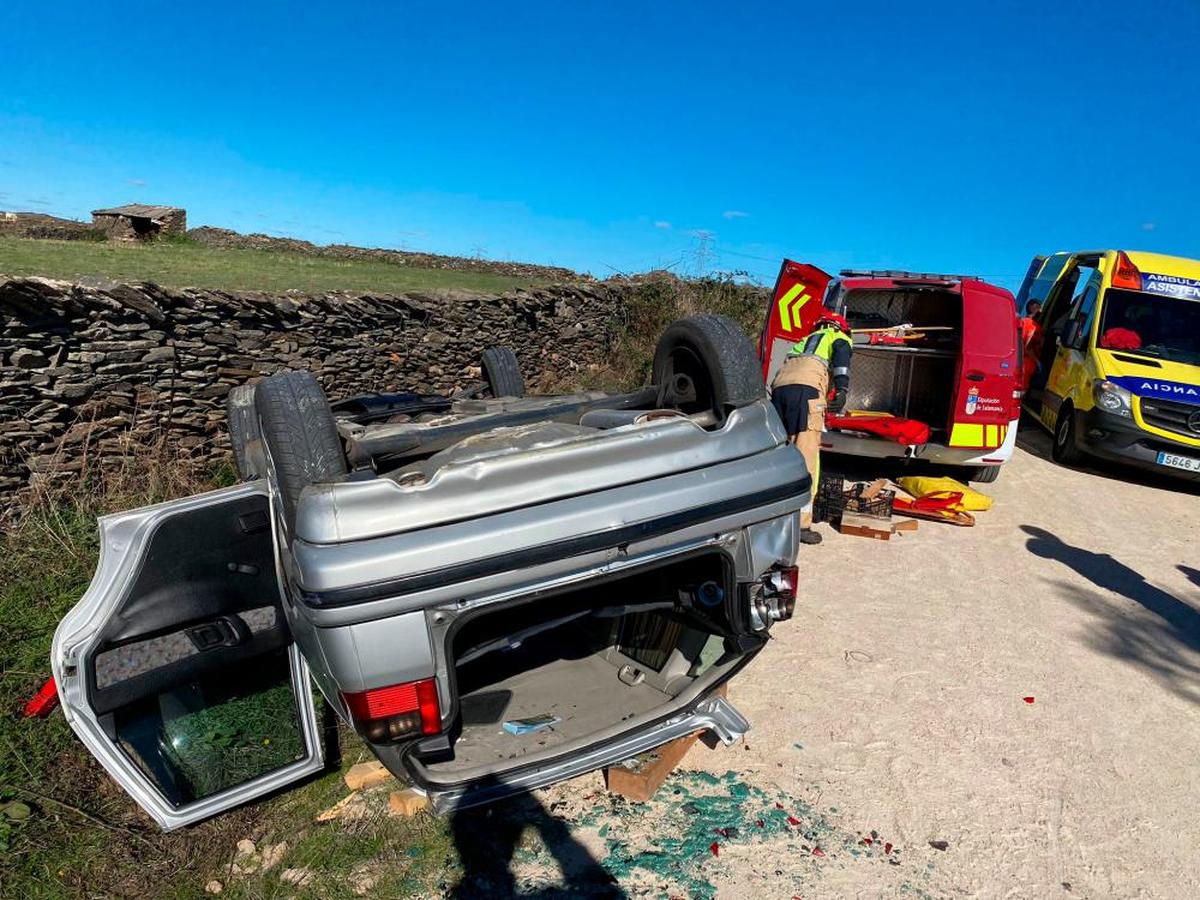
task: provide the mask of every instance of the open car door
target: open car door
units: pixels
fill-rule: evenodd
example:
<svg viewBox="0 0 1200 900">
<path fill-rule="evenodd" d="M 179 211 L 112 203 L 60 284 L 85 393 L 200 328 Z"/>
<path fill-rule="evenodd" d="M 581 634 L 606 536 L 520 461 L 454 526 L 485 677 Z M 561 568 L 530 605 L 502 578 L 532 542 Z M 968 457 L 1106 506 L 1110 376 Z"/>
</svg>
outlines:
<svg viewBox="0 0 1200 900">
<path fill-rule="evenodd" d="M 100 559 L 94 579 L 79 603 L 65 616 L 54 635 L 51 664 L 66 718 L 83 743 L 109 773 L 165 831 L 193 823 L 285 786 L 323 768 L 323 754 L 307 667 L 291 639 L 278 585 L 268 497 L 261 481 L 100 518 Z"/>
<path fill-rule="evenodd" d="M 792 346 L 811 331 L 823 307 L 824 294 L 832 276 L 811 264 L 799 263 L 785 259 L 783 263 L 769 302 L 759 345 L 759 357 L 762 364 L 764 381 L 769 385 L 775 373 Z"/>
</svg>

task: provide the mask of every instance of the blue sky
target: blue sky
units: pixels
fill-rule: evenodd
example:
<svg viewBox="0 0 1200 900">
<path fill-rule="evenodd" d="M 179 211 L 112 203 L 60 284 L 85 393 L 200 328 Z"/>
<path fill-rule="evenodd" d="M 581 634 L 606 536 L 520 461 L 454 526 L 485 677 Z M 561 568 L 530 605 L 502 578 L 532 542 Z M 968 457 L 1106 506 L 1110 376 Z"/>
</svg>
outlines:
<svg viewBox="0 0 1200 900">
<path fill-rule="evenodd" d="M 134 201 L 185 205 L 191 225 L 208 224 L 303 238 L 562 264 L 602 275 L 668 264 L 687 274 L 701 264 L 771 280 L 784 254 L 822 264 L 978 272 L 1014 288 L 1034 252 L 1104 245 L 1200 256 L 1200 68 L 1196 64 L 1200 4 L 1192 0 L 1034 4 L 835 4 L 777 7 L 754 3 L 284 4 L 33 3 L 13 0 L 0 10 L 0 207 L 83 217 L 94 207 Z M 697 235 L 710 235 L 705 259 Z"/>
</svg>

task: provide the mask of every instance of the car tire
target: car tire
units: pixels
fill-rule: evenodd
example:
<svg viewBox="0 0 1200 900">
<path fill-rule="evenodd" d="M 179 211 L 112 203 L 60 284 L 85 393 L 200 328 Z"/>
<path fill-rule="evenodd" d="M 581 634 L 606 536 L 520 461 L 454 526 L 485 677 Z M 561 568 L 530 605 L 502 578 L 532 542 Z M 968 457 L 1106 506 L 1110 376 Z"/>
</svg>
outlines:
<svg viewBox="0 0 1200 900">
<path fill-rule="evenodd" d="M 273 473 L 284 520 L 289 532 L 294 528 L 296 512 L 301 493 L 308 485 L 332 481 L 346 474 L 347 466 L 344 451 L 326 395 L 312 374 L 304 371 L 286 371 L 271 376 L 256 385 L 254 401 L 268 468 Z"/>
<path fill-rule="evenodd" d="M 255 384 L 238 385 L 230 390 L 226 398 L 227 425 L 237 473 L 242 481 L 250 481 L 263 477 L 265 468 L 259 424 L 255 407 Z"/>
<path fill-rule="evenodd" d="M 969 480 L 978 483 L 995 483 L 998 479 L 1002 467 L 1000 465 L 976 466 L 970 473 Z"/>
<path fill-rule="evenodd" d="M 1068 404 L 1064 403 L 1057 413 L 1052 445 L 1052 456 L 1054 461 L 1062 465 L 1070 466 L 1079 464 L 1084 458 L 1084 454 L 1078 447 L 1075 437 L 1075 416 L 1073 408 Z"/>
<path fill-rule="evenodd" d="M 489 347 L 482 353 L 482 370 L 493 397 L 522 397 L 525 393 L 524 382 L 515 353 L 509 347 Z"/>
<path fill-rule="evenodd" d="M 665 400 L 673 395 L 677 376 L 686 376 L 694 386 L 694 392 L 684 400 L 673 404 L 688 414 L 711 410 L 720 422 L 732 410 L 765 398 L 766 390 L 753 344 L 740 327 L 730 319 L 721 315 L 702 314 L 675 321 L 664 332 L 657 344 L 651 378 Z"/>
</svg>

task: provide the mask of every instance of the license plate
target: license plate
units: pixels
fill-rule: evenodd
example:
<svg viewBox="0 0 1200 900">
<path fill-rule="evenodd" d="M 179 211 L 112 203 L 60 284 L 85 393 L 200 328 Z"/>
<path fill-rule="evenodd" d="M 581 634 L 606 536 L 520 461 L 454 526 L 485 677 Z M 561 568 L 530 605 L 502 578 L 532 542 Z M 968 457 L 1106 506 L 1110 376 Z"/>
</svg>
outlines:
<svg viewBox="0 0 1200 900">
<path fill-rule="evenodd" d="M 1200 472 L 1200 459 L 1164 452 L 1157 453 L 1157 464 L 1165 466 L 1192 472 Z"/>
</svg>

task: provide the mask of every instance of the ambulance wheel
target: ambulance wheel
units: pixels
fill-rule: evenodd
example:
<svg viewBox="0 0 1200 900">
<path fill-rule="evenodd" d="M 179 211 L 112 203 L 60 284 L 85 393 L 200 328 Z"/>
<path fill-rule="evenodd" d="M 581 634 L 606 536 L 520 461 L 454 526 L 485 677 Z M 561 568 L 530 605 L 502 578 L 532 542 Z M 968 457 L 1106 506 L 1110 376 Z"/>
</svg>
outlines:
<svg viewBox="0 0 1200 900">
<path fill-rule="evenodd" d="M 493 397 L 524 397 L 525 388 L 518 361 L 514 351 L 507 347 L 490 347 L 482 353 L 482 369 Z"/>
<path fill-rule="evenodd" d="M 227 426 L 236 470 L 242 481 L 251 481 L 262 477 L 265 472 L 265 461 L 263 456 L 261 434 L 254 404 L 255 386 L 250 384 L 236 386 L 229 391 L 226 400 Z"/>
<path fill-rule="evenodd" d="M 969 480 L 978 483 L 993 483 L 997 481 L 1001 470 L 1001 466 L 997 465 L 975 467 L 969 474 Z"/>
<path fill-rule="evenodd" d="M 310 485 L 332 481 L 348 473 L 345 454 L 326 395 L 313 375 L 305 371 L 284 371 L 266 378 L 256 386 L 254 404 L 261 431 L 268 471 L 273 474 L 285 523 L 289 532 L 294 530 L 298 502 L 303 489 Z"/>
<path fill-rule="evenodd" d="M 1083 460 L 1084 455 L 1076 443 L 1075 430 L 1075 418 L 1073 408 L 1069 405 L 1064 403 L 1057 414 L 1052 449 L 1053 460 L 1062 465 L 1071 466 L 1079 464 Z"/>
<path fill-rule="evenodd" d="M 667 327 L 657 344 L 652 371 L 652 383 L 659 388 L 661 402 L 688 414 L 711 411 L 719 423 L 732 410 L 765 398 L 765 386 L 753 345 L 740 326 L 727 317 L 710 314 L 702 314 L 675 321 Z"/>
</svg>

